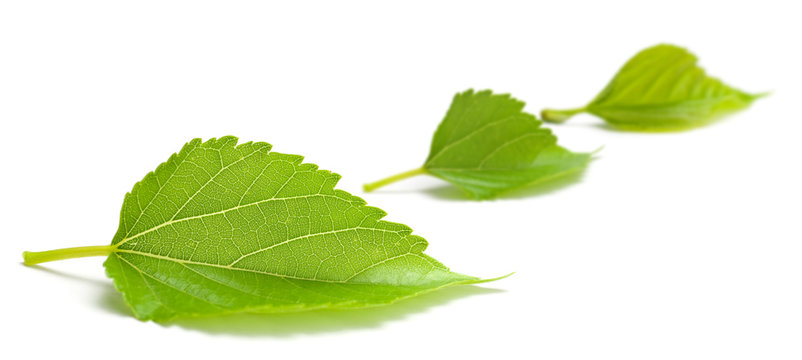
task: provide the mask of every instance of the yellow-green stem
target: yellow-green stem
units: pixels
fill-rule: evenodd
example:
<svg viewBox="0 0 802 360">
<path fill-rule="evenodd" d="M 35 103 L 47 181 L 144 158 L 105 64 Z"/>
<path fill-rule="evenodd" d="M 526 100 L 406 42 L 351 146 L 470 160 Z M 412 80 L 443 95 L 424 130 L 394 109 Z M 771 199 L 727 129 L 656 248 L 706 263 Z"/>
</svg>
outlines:
<svg viewBox="0 0 802 360">
<path fill-rule="evenodd" d="M 427 173 L 424 168 L 418 168 L 391 176 L 381 180 L 363 185 L 363 187 L 366 192 L 370 192 L 386 185 L 411 177 Z"/>
<path fill-rule="evenodd" d="M 109 245 L 103 246 L 91 246 L 67 248 L 37 252 L 23 252 L 24 265 L 33 265 L 46 262 L 74 258 L 97 256 L 108 256 L 113 250 L 113 246 Z"/>
<path fill-rule="evenodd" d="M 580 113 L 585 112 L 587 108 L 581 108 L 564 110 L 544 109 L 541 113 L 541 117 L 544 121 L 554 123 L 562 123 L 566 121 L 574 115 Z"/>
</svg>

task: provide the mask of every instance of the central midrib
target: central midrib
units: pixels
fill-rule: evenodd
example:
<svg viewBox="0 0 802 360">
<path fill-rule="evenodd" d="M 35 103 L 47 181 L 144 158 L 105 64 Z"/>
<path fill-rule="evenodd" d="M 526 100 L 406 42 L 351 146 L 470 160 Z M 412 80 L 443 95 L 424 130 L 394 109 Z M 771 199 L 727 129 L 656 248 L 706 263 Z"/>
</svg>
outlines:
<svg viewBox="0 0 802 360">
<path fill-rule="evenodd" d="M 329 280 L 312 278 L 308 278 L 282 274 L 273 273 L 262 271 L 217 264 L 207 263 L 195 261 L 178 259 L 139 251 L 122 249 L 113 250 L 119 257 L 121 253 L 125 253 L 174 262 L 180 264 L 187 264 L 205 266 L 231 270 L 241 271 L 254 273 L 282 278 L 288 278 L 298 280 L 321 282 L 326 283 L 364 285 L 390 285 L 388 284 L 366 283 L 348 281 L 350 279 L 364 271 L 380 264 L 401 257 L 410 255 L 420 257 L 416 254 L 409 252 L 391 257 L 376 263 L 364 269 L 358 271 L 347 279 L 343 280 Z M 405 286 L 403 285 L 395 285 L 398 286 Z"/>
</svg>

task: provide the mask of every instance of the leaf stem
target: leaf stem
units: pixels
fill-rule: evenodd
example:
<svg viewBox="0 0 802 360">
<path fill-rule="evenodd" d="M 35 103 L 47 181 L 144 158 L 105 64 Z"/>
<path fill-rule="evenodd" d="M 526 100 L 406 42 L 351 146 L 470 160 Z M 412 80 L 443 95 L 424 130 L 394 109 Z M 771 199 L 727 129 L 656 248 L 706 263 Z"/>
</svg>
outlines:
<svg viewBox="0 0 802 360">
<path fill-rule="evenodd" d="M 366 184 L 363 185 L 363 187 L 366 192 L 370 192 L 384 186 L 407 178 L 427 173 L 423 167 L 407 171 L 385 178 L 381 180 Z"/>
<path fill-rule="evenodd" d="M 580 108 L 564 110 L 545 109 L 541 112 L 541 116 L 544 121 L 554 123 L 562 123 L 566 121 L 574 115 L 580 113 L 585 112 L 587 109 L 584 107 Z"/>
<path fill-rule="evenodd" d="M 66 259 L 95 256 L 105 256 L 111 254 L 113 247 L 112 245 L 106 245 L 102 246 L 91 246 L 67 248 L 37 252 L 23 252 L 24 265 L 33 265 L 46 262 Z"/>
</svg>

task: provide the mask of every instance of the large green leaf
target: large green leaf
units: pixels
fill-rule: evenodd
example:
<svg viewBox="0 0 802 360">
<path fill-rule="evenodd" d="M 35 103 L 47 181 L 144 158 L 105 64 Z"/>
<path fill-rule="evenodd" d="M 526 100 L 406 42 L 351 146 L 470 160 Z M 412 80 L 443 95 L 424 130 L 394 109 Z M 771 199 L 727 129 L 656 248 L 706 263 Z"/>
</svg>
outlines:
<svg viewBox="0 0 802 360">
<path fill-rule="evenodd" d="M 642 51 L 629 60 L 595 99 L 582 108 L 569 110 L 544 110 L 542 116 L 544 120 L 554 122 L 563 122 L 575 114 L 583 112 L 587 112 L 597 115 L 611 124 L 625 129 L 640 130 L 678 130 L 691 128 L 703 125 L 724 115 L 748 107 L 759 95 L 749 94 L 729 86 L 717 79 L 706 75 L 704 70 L 697 65 L 697 58 L 685 49 L 671 45 L 658 45 Z"/>
<path fill-rule="evenodd" d="M 139 319 L 165 320 L 177 316 L 218 314 L 243 311 L 254 312 L 279 312 L 326 308 L 353 308 L 380 305 L 450 285 L 481 282 L 477 278 L 452 272 L 436 260 L 424 254 L 428 243 L 404 225 L 381 220 L 386 212 L 366 205 L 363 200 L 334 187 L 340 176 L 302 162 L 301 156 L 271 152 L 267 143 L 246 143 L 239 145 L 233 136 L 202 142 L 196 138 L 137 184 L 124 200 L 119 229 L 107 249 L 106 271 Z M 35 263 L 34 254 L 26 253 L 26 262 Z"/>
<path fill-rule="evenodd" d="M 487 199 L 506 191 L 564 175 L 584 169 L 592 156 L 585 153 L 573 153 L 557 145 L 557 139 L 549 129 L 541 127 L 542 122 L 522 110 L 525 104 L 507 94 L 500 95 L 485 91 L 476 92 L 469 90 L 455 96 L 450 108 L 434 134 L 429 156 L 421 168 L 364 186 L 368 191 L 405 177 L 426 173 L 439 177 L 459 187 L 476 199 Z"/>
</svg>

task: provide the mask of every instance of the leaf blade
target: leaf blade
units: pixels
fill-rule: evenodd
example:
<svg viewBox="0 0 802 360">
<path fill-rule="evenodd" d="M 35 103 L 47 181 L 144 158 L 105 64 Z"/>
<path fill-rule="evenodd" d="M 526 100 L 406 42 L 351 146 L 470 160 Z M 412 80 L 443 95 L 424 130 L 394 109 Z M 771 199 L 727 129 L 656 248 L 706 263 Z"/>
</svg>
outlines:
<svg viewBox="0 0 802 360">
<path fill-rule="evenodd" d="M 526 169 L 485 171 L 474 171 L 470 169 L 440 169 L 432 170 L 431 174 L 453 183 L 469 194 L 477 199 L 486 199 L 494 197 L 503 192 L 539 183 L 545 182 L 584 170 L 591 160 L 593 154 L 585 153 L 575 153 L 559 146 L 554 145 L 541 152 L 531 167 Z"/>
<path fill-rule="evenodd" d="M 548 128 L 541 127 L 542 123 L 530 114 L 523 112 L 524 103 L 506 94 L 494 94 L 488 90 L 476 92 L 469 90 L 455 96 L 450 108 L 434 135 L 430 154 L 423 167 L 430 174 L 452 183 L 477 200 L 493 198 L 499 194 L 522 186 L 534 184 L 560 175 L 583 169 L 591 157 L 580 154 L 574 154 L 556 145 L 557 139 Z M 562 158 L 565 169 L 547 169 L 546 162 L 559 162 Z M 587 157 L 587 161 L 573 161 L 569 153 L 578 159 Z M 562 157 L 553 157 L 558 149 L 564 153 Z"/>
<path fill-rule="evenodd" d="M 302 162 L 302 157 L 271 152 L 269 143 L 236 144 L 237 138 L 227 137 L 203 142 L 195 139 L 138 183 L 124 201 L 119 230 L 112 241 L 114 250 L 105 263 L 107 273 L 140 319 L 166 320 L 176 316 L 219 314 L 240 311 L 295 311 L 317 308 L 346 308 L 380 305 L 446 286 L 476 282 L 477 278 L 455 273 L 423 253 L 428 244 L 404 225 L 381 220 L 387 214 L 379 209 L 367 206 L 362 199 L 334 188 L 340 176 Z"/>
<path fill-rule="evenodd" d="M 543 118 L 548 121 L 561 122 L 576 113 L 585 111 L 598 116 L 607 122 L 622 129 L 646 131 L 668 131 L 689 129 L 705 125 L 726 115 L 746 108 L 761 95 L 750 94 L 729 86 L 718 79 L 707 75 L 704 69 L 697 65 L 698 61 L 697 57 L 683 48 L 674 45 L 660 44 L 643 50 L 631 58 L 616 74 L 599 94 L 583 108 L 571 111 L 543 110 Z"/>
</svg>

